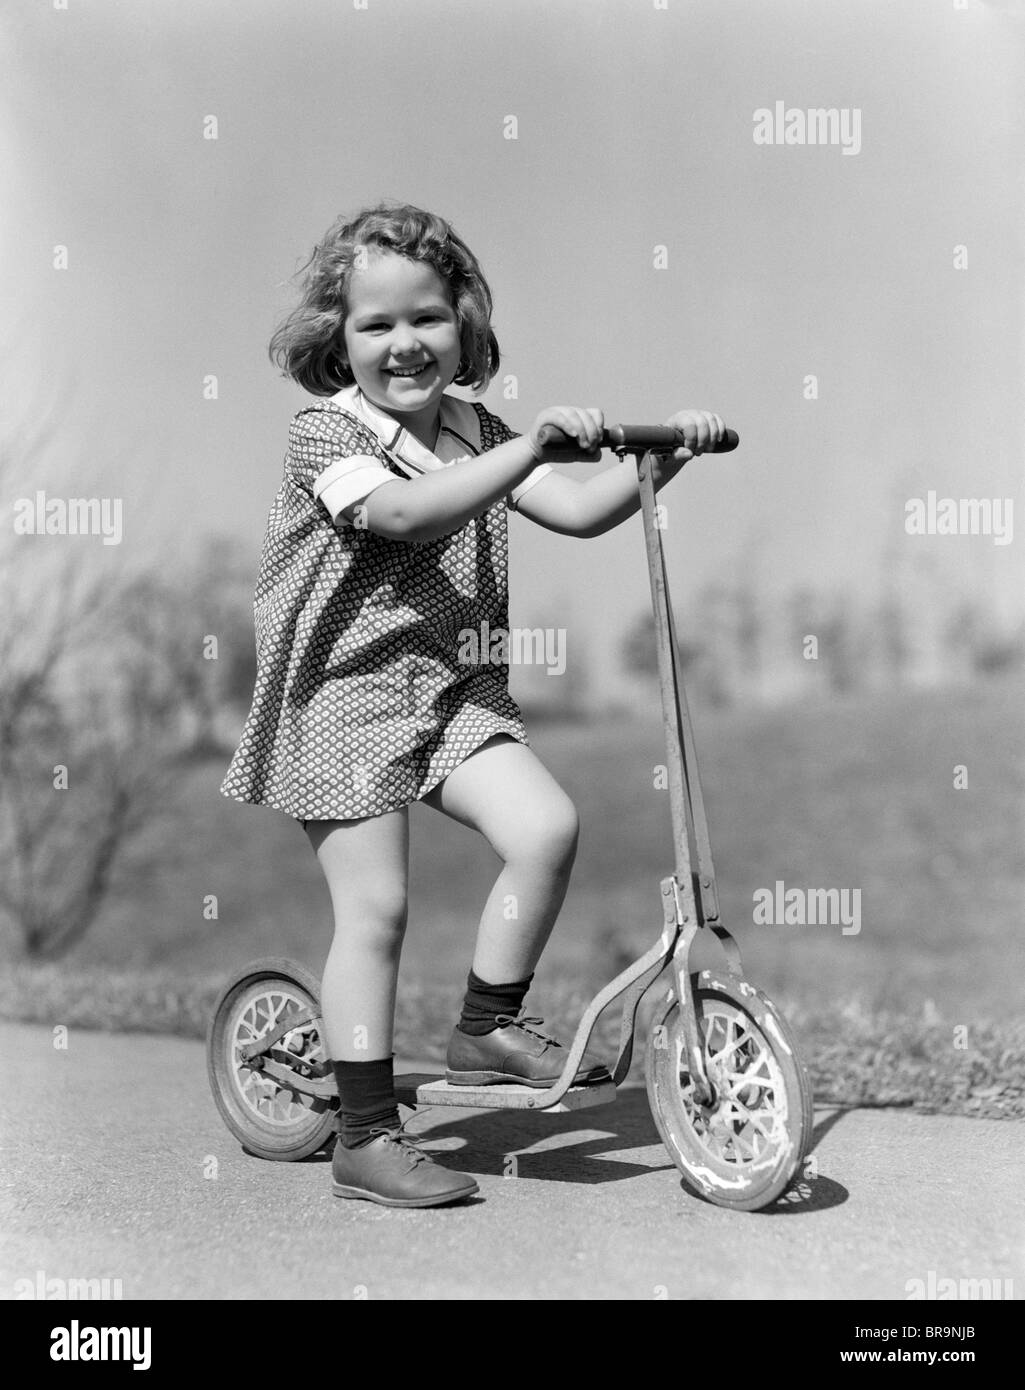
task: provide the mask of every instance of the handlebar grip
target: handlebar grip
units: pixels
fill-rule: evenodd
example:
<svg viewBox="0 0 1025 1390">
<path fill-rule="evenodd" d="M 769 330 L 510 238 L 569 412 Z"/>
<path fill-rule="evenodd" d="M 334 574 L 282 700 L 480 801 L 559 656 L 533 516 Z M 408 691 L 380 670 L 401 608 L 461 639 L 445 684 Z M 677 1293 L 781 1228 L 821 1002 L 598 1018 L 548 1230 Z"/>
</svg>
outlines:
<svg viewBox="0 0 1025 1390">
<path fill-rule="evenodd" d="M 667 426 L 648 426 L 614 425 L 602 430 L 601 448 L 641 452 L 649 450 L 670 452 L 678 447 L 687 447 L 683 428 Z M 542 427 L 539 433 L 538 441 L 541 447 L 548 450 L 563 449 L 567 452 L 579 452 L 579 445 L 575 439 L 556 426 L 550 424 Z M 709 453 L 724 453 L 736 449 L 740 439 L 735 431 L 728 429 L 722 441 L 702 452 Z"/>
</svg>

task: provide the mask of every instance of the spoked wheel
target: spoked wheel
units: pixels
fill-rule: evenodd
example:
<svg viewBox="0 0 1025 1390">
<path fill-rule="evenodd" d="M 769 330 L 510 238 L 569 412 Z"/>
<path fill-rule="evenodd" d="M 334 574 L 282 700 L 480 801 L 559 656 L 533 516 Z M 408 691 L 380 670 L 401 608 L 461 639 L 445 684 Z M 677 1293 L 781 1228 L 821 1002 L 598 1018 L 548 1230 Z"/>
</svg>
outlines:
<svg viewBox="0 0 1025 1390">
<path fill-rule="evenodd" d="M 302 966 L 284 959 L 267 959 L 251 963 L 228 983 L 219 998 L 207 1036 L 207 1067 L 215 1103 L 229 1129 L 249 1152 L 269 1160 L 296 1161 L 321 1149 L 334 1131 L 338 1098 L 313 1096 L 288 1086 L 287 1077 L 272 1077 L 262 1068 L 269 1061 L 301 1078 L 326 1080 L 333 1076 L 319 1016 L 318 981 Z M 292 1018 L 297 1020 L 262 1056 L 247 1060 L 241 1049 L 277 1030 Z M 304 1021 L 302 1014 L 316 1015 Z"/>
<path fill-rule="evenodd" d="M 661 1136 L 688 1189 L 715 1204 L 745 1211 L 761 1210 L 779 1197 L 798 1173 L 811 1140 L 813 1105 L 810 1083 L 788 1027 L 772 1003 L 760 990 L 733 976 L 720 977 L 707 970 L 692 978 L 708 1077 L 713 1089 L 711 1105 L 697 1104 L 683 1034 L 680 1009 L 674 993 L 656 1013 L 649 1038 L 646 1059 L 646 1081 L 651 1110 Z"/>
</svg>

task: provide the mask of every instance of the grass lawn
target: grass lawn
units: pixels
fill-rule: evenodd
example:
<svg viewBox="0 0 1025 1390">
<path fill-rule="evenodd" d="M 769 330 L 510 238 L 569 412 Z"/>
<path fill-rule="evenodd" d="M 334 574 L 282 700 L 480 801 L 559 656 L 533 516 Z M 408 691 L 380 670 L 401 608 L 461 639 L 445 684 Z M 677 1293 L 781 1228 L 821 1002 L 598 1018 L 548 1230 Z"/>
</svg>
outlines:
<svg viewBox="0 0 1025 1390">
<path fill-rule="evenodd" d="M 815 1045 L 817 1080 L 852 1075 L 838 1089 L 845 1096 L 940 1094 L 956 1075 L 966 1105 L 972 1091 L 1011 1087 L 1022 1072 L 1022 977 L 1023 783 L 1022 682 L 1006 680 L 959 691 L 900 692 L 770 710 L 696 711 L 696 725 L 724 920 L 741 944 L 748 976 L 768 992 Z M 261 954 L 294 956 L 319 969 L 329 944 L 331 918 L 326 886 L 302 830 L 281 813 L 239 805 L 218 795 L 225 759 L 196 765 L 182 774 L 177 803 L 163 807 L 118 863 L 113 894 L 89 936 L 66 961 L 43 972 L 11 967 L 0 1003 L 7 1015 L 53 1018 L 63 990 L 75 992 L 85 1013 L 107 1010 L 113 1026 L 168 1026 L 158 1020 L 161 989 L 179 1000 L 163 1012 L 193 1033 L 220 978 Z M 660 722 L 647 711 L 635 720 L 584 725 L 540 724 L 530 730 L 533 746 L 581 809 L 581 846 L 568 898 L 536 980 L 530 1004 L 555 1021 L 659 934 L 659 880 L 672 868 L 667 792 L 653 788 L 653 770 L 663 759 Z M 476 834 L 419 804 L 411 809 L 411 904 L 400 991 L 402 1045 L 422 1057 L 443 1042 L 471 956 L 476 919 L 499 863 Z M 838 926 L 761 926 L 753 924 L 753 894 L 781 879 L 789 887 L 861 890 L 861 931 L 845 936 Z M 918 1048 L 913 1083 L 900 1082 L 900 1062 Z M 147 1005 L 131 983 L 141 971 L 154 992 Z M 204 897 L 217 895 L 218 920 L 204 920 Z M 955 766 L 967 768 L 967 788 L 954 789 Z M 971 1038 L 974 1062 L 952 1040 Z M 865 1078 L 880 1068 L 887 1074 L 864 1090 Z M 698 963 L 719 958 L 713 944 Z"/>
</svg>

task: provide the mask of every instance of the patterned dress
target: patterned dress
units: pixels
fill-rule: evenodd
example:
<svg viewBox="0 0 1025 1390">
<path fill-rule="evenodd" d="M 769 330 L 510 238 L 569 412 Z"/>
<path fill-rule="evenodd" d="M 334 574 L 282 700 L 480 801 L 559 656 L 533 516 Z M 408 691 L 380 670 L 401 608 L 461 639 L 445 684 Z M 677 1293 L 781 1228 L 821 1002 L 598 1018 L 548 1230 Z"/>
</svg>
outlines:
<svg viewBox="0 0 1025 1390">
<path fill-rule="evenodd" d="M 251 709 L 220 790 L 238 801 L 277 808 L 297 819 L 354 819 L 393 811 L 420 799 L 488 738 L 502 732 L 527 745 L 521 713 L 509 694 L 507 665 L 487 663 L 489 632 L 508 629 L 506 510 L 551 469 L 538 466 L 510 494 L 459 529 L 422 545 L 392 540 L 349 522 L 341 513 L 385 482 L 417 476 L 495 447 L 516 435 L 481 405 L 443 396 L 439 438 L 432 453 L 352 386 L 299 412 L 292 420 L 282 482 L 270 512 L 254 600 L 258 668 Z M 475 633 L 478 660 L 467 662 L 467 633 Z"/>
</svg>

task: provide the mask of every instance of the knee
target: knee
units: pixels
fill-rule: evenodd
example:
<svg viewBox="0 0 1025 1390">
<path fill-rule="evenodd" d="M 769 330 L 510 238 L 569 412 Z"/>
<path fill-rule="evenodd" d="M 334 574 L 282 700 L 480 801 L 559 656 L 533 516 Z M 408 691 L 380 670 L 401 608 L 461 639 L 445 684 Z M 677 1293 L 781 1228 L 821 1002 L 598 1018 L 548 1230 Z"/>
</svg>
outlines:
<svg viewBox="0 0 1025 1390">
<path fill-rule="evenodd" d="M 347 950 L 354 949 L 383 958 L 391 958 L 397 955 L 402 945 L 407 923 L 407 904 L 404 894 L 384 890 L 353 896 L 335 909 L 335 943 Z"/>
<path fill-rule="evenodd" d="M 514 855 L 545 864 L 556 871 L 568 871 L 573 864 L 578 844 L 580 825 L 576 807 L 568 796 L 551 799 L 535 816 L 521 826 Z"/>
</svg>

